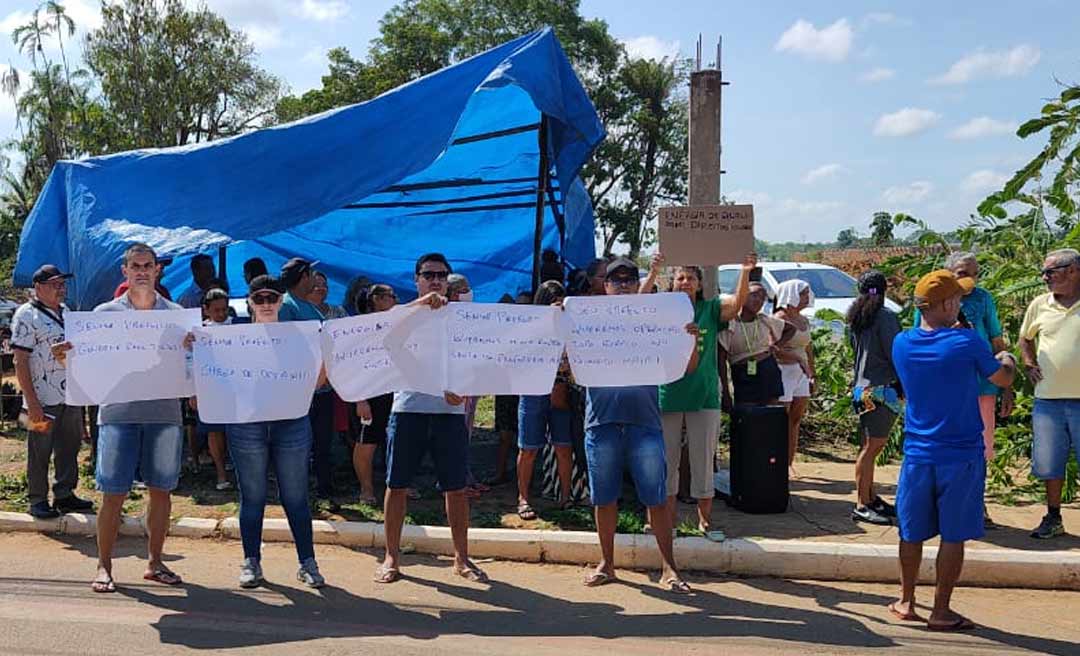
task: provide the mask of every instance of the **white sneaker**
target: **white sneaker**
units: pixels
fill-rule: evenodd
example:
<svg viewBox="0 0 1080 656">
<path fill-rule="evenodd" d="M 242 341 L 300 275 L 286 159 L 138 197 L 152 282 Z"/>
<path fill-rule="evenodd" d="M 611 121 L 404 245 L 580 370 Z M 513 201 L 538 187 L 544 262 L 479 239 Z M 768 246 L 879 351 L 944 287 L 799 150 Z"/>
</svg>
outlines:
<svg viewBox="0 0 1080 656">
<path fill-rule="evenodd" d="M 297 579 L 312 588 L 321 588 L 325 586 L 325 580 L 319 571 L 318 566 L 314 558 L 309 558 L 302 563 L 297 574 Z"/>
<path fill-rule="evenodd" d="M 242 564 L 241 571 L 239 578 L 239 585 L 243 588 L 254 588 L 261 584 L 263 580 L 263 574 L 259 560 L 254 558 L 246 558 Z"/>
</svg>

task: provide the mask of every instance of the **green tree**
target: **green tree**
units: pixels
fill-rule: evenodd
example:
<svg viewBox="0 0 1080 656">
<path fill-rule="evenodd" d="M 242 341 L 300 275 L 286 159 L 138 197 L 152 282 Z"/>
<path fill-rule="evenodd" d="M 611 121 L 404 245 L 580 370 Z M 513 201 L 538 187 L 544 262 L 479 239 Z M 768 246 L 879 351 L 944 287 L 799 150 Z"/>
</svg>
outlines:
<svg viewBox="0 0 1080 656">
<path fill-rule="evenodd" d="M 841 249 L 847 249 L 857 246 L 860 240 L 855 228 L 845 228 L 838 233 L 836 240 L 836 246 Z"/>
<path fill-rule="evenodd" d="M 889 213 L 880 211 L 874 213 L 870 226 L 872 231 L 871 240 L 877 246 L 889 246 L 894 242 L 893 219 Z"/>
<path fill-rule="evenodd" d="M 99 118 L 114 125 L 99 128 L 108 139 L 103 149 L 112 151 L 136 148 L 181 145 L 235 135 L 268 123 L 282 90 L 279 80 L 255 65 L 256 50 L 243 32 L 230 28 L 226 21 L 204 7 L 188 10 L 182 0 L 129 0 L 102 6 L 103 24 L 87 36 L 83 57 L 101 88 L 103 111 Z"/>
</svg>

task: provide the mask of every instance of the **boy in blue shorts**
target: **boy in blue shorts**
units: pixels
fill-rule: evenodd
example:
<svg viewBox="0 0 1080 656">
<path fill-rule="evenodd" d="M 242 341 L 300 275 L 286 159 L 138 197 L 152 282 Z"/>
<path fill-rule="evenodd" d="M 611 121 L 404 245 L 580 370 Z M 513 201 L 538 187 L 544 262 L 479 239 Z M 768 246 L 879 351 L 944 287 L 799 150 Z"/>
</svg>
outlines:
<svg viewBox="0 0 1080 656">
<path fill-rule="evenodd" d="M 901 620 L 926 622 L 931 630 L 944 631 L 970 630 L 976 625 L 950 609 L 951 595 L 962 570 L 965 541 L 984 536 L 983 503 L 985 480 L 985 456 L 982 434 L 983 426 L 978 403 L 979 381 L 985 379 L 1002 388 L 1012 385 L 1016 366 L 1013 356 L 1004 350 L 995 358 L 986 342 L 975 332 L 957 327 L 962 295 L 972 290 L 972 278 L 957 278 L 950 270 L 932 271 L 917 282 L 914 302 L 921 312 L 920 325 L 897 336 L 893 345 L 893 361 L 907 397 L 905 424 L 904 459 L 898 484 L 896 507 L 900 534 L 901 599 L 890 604 L 888 609 Z M 935 599 L 931 615 L 925 620 L 916 613 L 915 589 L 922 557 L 923 543 L 940 534 Z"/>
<path fill-rule="evenodd" d="M 647 507 L 649 520 L 662 558 L 661 585 L 674 592 L 686 593 L 691 590 L 679 574 L 674 563 L 672 530 L 673 520 L 667 504 L 665 446 L 662 429 L 658 385 L 617 387 L 588 387 L 587 394 L 585 447 L 590 487 L 602 557 L 597 567 L 584 581 L 586 586 L 599 586 L 616 580 L 614 569 L 614 542 L 618 513 L 618 499 L 621 491 L 624 471 L 629 470 L 640 502 Z M 637 265 L 625 258 L 618 258 L 607 266 L 604 287 L 606 294 L 637 294 L 639 285 Z M 698 363 L 698 351 L 694 348 L 685 374 L 693 373 Z M 697 336 L 697 325 L 689 323 L 686 332 Z"/>
</svg>

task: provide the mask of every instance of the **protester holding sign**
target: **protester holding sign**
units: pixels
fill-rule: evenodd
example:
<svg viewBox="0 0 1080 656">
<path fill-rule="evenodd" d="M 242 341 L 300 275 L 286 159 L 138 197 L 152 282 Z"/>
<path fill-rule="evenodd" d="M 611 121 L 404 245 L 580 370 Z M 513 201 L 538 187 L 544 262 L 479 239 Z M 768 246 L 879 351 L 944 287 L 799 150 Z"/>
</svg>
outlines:
<svg viewBox="0 0 1080 656">
<path fill-rule="evenodd" d="M 215 488 L 219 491 L 224 491 L 231 488 L 231 484 L 228 479 L 225 466 L 226 444 L 226 435 L 223 425 L 207 424 L 197 419 L 196 432 L 200 439 L 205 435 L 207 440 L 209 451 L 215 467 L 217 480 Z M 209 326 L 232 325 L 232 318 L 228 313 L 229 308 L 228 304 L 229 298 L 228 292 L 220 288 L 216 287 L 208 290 L 203 297 L 203 303 L 204 325 Z M 197 450 L 192 448 L 192 457 L 197 458 Z"/>
<path fill-rule="evenodd" d="M 657 385 L 639 385 L 623 387 L 588 387 L 585 443 L 591 493 L 602 556 L 597 568 L 584 581 L 586 586 L 594 587 L 615 581 L 614 562 L 614 542 L 618 513 L 618 503 L 625 471 L 629 470 L 641 503 L 647 507 L 649 520 L 662 558 L 661 584 L 672 592 L 686 593 L 691 590 L 676 570 L 673 553 L 672 516 L 667 507 L 665 448 Z M 607 266 L 604 287 L 607 295 L 625 295 L 638 293 L 639 279 L 637 265 L 625 258 L 618 258 Z M 692 349 L 685 373 L 692 374 L 700 361 L 697 349 Z M 700 334 L 697 326 L 690 322 L 684 329 L 695 338 Z"/>
<path fill-rule="evenodd" d="M 83 433 L 83 413 L 81 407 L 66 404 L 65 394 L 66 372 L 53 353 L 53 346 L 64 341 L 64 302 L 66 295 L 66 281 L 73 276 L 59 270 L 56 266 L 47 264 L 37 269 L 33 276 L 34 292 L 32 300 L 16 309 L 12 319 L 11 346 L 14 352 L 14 364 L 25 407 L 24 422 L 28 431 L 26 468 L 29 515 L 43 519 L 56 517 L 62 512 L 93 510 L 92 502 L 77 497 L 74 492 L 78 483 L 78 455 Z M 53 487 L 54 503 L 50 506 L 48 499 L 50 458 L 54 463 L 56 481 Z"/>
<path fill-rule="evenodd" d="M 112 554 L 118 532 L 123 504 L 130 491 L 137 468 L 148 488 L 150 497 L 147 511 L 148 551 L 149 560 L 144 579 L 170 585 L 178 585 L 183 581 L 163 563 L 162 552 L 170 520 L 171 502 L 170 493 L 177 485 L 180 473 L 183 439 L 180 401 L 176 398 L 101 404 L 99 414 L 100 427 L 96 476 L 96 486 L 104 495 L 97 519 L 98 573 L 91 586 L 95 592 L 108 593 L 116 590 L 112 575 Z M 181 310 L 180 306 L 163 298 L 155 290 L 158 266 L 155 251 L 147 244 L 137 243 L 128 247 L 123 256 L 122 271 L 128 283 L 129 290 L 115 300 L 98 306 L 94 312 Z M 56 351 L 65 362 L 73 347 L 69 341 Z"/>
<path fill-rule="evenodd" d="M 476 582 L 487 581 L 487 575 L 468 559 L 469 506 L 464 494 L 467 473 L 468 437 L 464 421 L 463 398 L 447 390 L 441 397 L 410 391 L 396 392 L 388 429 L 387 488 L 384 503 L 384 521 L 386 537 L 386 553 L 384 562 L 377 568 L 374 579 L 378 583 L 392 583 L 400 578 L 400 539 L 406 511 L 408 490 L 425 454 L 431 452 L 434 461 L 439 485 L 444 495 L 446 511 L 454 546 L 453 573 Z M 445 256 L 439 253 L 431 253 L 420 256 L 415 267 L 415 281 L 420 298 L 414 304 L 428 305 L 434 310 L 446 305 L 447 279 L 452 270 Z"/>
<path fill-rule="evenodd" d="M 260 562 L 264 513 L 267 500 L 267 481 L 271 460 L 275 471 L 280 500 L 288 521 L 300 564 L 297 579 L 314 589 L 326 585 L 314 557 L 312 519 L 308 493 L 309 479 L 309 461 L 312 445 L 312 426 L 305 414 L 292 419 L 254 422 L 228 425 L 228 446 L 235 470 L 240 496 L 239 520 L 244 557 L 239 578 L 240 586 L 246 588 L 256 587 L 264 580 Z M 284 292 L 277 281 L 266 275 L 261 275 L 252 280 L 249 286 L 248 301 L 254 311 L 253 324 L 277 323 Z"/>
<path fill-rule="evenodd" d="M 698 266 L 680 266 L 675 268 L 672 289 L 687 294 L 694 306 L 694 322 L 700 332 L 696 346 L 700 362 L 696 369 L 679 380 L 660 387 L 659 393 L 666 453 L 668 506 L 673 518 L 677 517 L 676 500 L 679 488 L 679 475 L 684 427 L 690 473 L 690 493 L 697 503 L 699 529 L 712 540 L 722 540 L 725 536 L 719 531 L 711 531 L 711 509 L 715 494 L 713 472 L 720 422 L 720 401 L 716 352 L 718 335 L 738 313 L 747 298 L 750 272 L 756 265 L 756 254 L 750 254 L 745 259 L 734 295 L 705 299 L 702 288 L 703 272 Z M 649 274 L 640 286 L 640 293 L 649 293 L 664 263 L 664 256 L 659 253 L 653 257 Z"/>
<path fill-rule="evenodd" d="M 733 406 L 728 386 L 727 365 L 730 361 L 732 381 L 734 385 L 734 405 L 770 405 L 778 403 L 784 392 L 782 377 L 774 352 L 783 346 L 794 334 L 795 328 L 781 320 L 761 312 L 766 300 L 766 289 L 759 283 L 751 283 L 749 295 L 738 317 L 719 336 L 719 370 L 722 389 L 722 404 L 729 412 Z"/>
</svg>

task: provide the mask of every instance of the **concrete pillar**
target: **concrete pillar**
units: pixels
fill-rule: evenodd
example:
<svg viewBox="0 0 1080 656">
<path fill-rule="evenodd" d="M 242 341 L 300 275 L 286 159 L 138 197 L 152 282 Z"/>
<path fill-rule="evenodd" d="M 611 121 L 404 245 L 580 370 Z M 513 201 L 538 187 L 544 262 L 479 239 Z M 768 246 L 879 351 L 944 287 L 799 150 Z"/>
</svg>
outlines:
<svg viewBox="0 0 1080 656">
<path fill-rule="evenodd" d="M 723 82 L 720 70 L 701 70 L 691 73 L 689 108 L 689 182 L 688 197 L 690 206 L 719 204 L 720 195 L 721 161 L 721 101 Z M 717 295 L 717 269 L 713 266 L 704 269 L 703 291 L 707 299 Z"/>
</svg>

